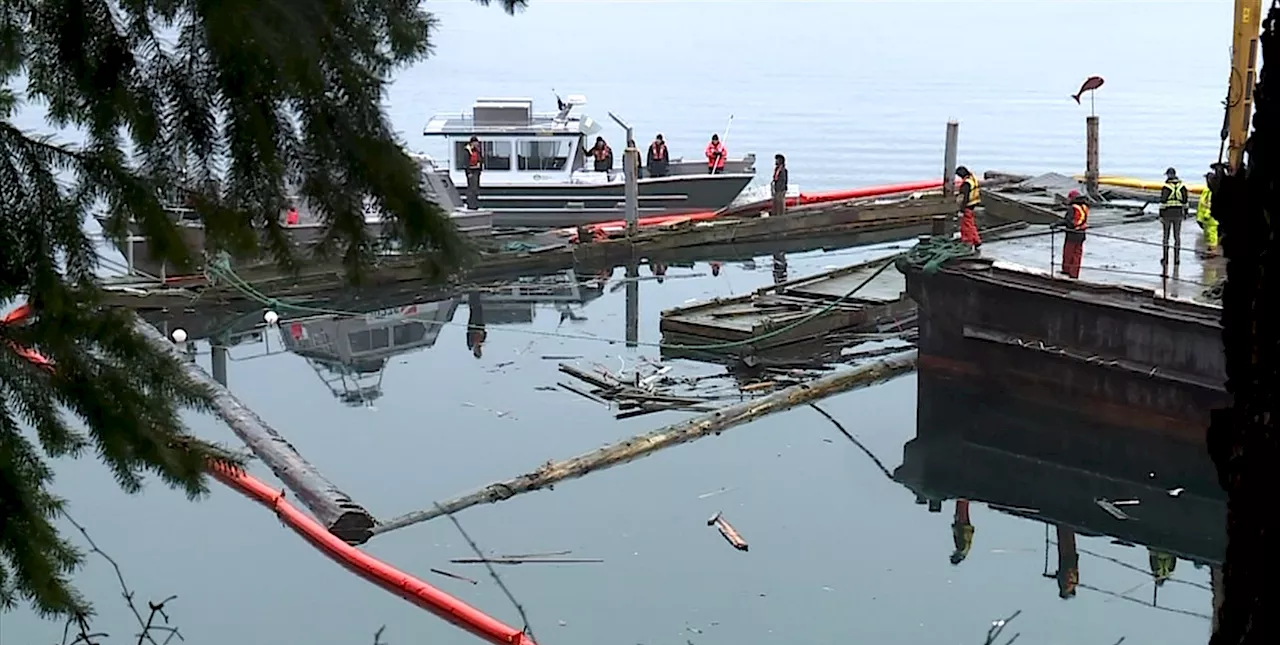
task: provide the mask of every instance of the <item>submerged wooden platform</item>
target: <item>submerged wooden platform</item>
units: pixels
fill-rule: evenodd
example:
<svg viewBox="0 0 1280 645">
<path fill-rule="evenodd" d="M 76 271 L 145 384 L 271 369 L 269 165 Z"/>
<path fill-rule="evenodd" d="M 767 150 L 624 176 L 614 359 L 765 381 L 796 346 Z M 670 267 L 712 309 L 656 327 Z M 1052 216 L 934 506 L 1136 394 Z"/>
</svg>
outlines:
<svg viewBox="0 0 1280 645">
<path fill-rule="evenodd" d="M 496 237 L 469 268 L 450 278 L 452 282 L 498 279 L 515 275 L 542 274 L 569 269 L 585 272 L 623 265 L 634 260 L 664 256 L 697 257 L 696 248 L 763 243 L 786 246 L 802 239 L 866 236 L 875 240 L 908 239 L 928 229 L 933 216 L 954 213 L 954 203 L 939 193 L 900 196 L 886 199 L 862 199 L 796 208 L 783 217 L 749 217 L 703 222 L 688 222 L 642 231 L 632 238 L 609 239 L 578 244 L 547 234 L 522 238 Z M 189 307 L 194 303 L 227 306 L 248 298 L 241 286 L 219 284 L 202 275 L 169 278 L 161 282 L 132 276 L 107 282 L 108 304 L 139 310 Z M 273 298 L 302 297 L 343 288 L 347 282 L 341 268 L 333 265 L 306 266 L 296 274 L 285 274 L 273 267 L 257 266 L 236 271 L 238 277 L 257 291 Z M 416 259 L 387 257 L 372 268 L 364 286 L 375 287 L 422 280 L 423 273 Z"/>
<path fill-rule="evenodd" d="M 701 354 L 751 355 L 839 332 L 861 333 L 906 330 L 914 325 L 916 306 L 905 295 L 903 277 L 891 267 L 884 269 L 893 257 L 882 258 L 762 288 L 745 295 L 718 299 L 662 312 L 660 324 L 664 344 L 663 355 L 696 357 Z M 705 348 L 720 343 L 733 343 L 724 349 Z"/>
</svg>

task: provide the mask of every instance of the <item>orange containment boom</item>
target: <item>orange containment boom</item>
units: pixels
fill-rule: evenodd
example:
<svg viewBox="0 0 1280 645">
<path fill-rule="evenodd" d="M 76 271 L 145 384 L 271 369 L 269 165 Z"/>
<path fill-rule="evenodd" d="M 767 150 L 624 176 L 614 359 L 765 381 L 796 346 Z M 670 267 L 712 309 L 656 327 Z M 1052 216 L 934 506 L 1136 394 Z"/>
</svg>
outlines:
<svg viewBox="0 0 1280 645">
<path fill-rule="evenodd" d="M 210 473 L 220 482 L 273 510 L 279 518 L 315 547 L 352 572 L 475 635 L 491 643 L 502 645 L 536 645 L 523 631 L 511 627 L 470 606 L 462 601 L 349 545 L 331 533 L 318 522 L 286 501 L 284 492 L 276 490 L 245 472 L 219 464 L 210 464 Z M 0 324 L 16 324 L 31 316 L 31 309 L 25 304 L 0 319 Z M 38 366 L 53 369 L 51 361 L 37 351 L 19 347 L 17 352 Z"/>
</svg>

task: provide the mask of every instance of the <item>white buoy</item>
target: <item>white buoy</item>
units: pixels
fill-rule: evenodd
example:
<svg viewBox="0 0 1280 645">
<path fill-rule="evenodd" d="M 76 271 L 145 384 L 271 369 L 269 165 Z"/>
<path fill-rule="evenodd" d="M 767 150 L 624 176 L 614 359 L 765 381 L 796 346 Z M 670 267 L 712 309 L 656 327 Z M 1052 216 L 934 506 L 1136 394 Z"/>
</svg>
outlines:
<svg viewBox="0 0 1280 645">
<path fill-rule="evenodd" d="M 180 328 L 176 328 L 178 329 L 174 329 L 171 335 L 174 342 L 179 343 L 184 343 L 187 338 L 187 332 Z"/>
<path fill-rule="evenodd" d="M 269 310 L 264 313 L 263 318 L 267 325 L 274 325 L 279 321 L 279 316 L 274 310 Z"/>
</svg>

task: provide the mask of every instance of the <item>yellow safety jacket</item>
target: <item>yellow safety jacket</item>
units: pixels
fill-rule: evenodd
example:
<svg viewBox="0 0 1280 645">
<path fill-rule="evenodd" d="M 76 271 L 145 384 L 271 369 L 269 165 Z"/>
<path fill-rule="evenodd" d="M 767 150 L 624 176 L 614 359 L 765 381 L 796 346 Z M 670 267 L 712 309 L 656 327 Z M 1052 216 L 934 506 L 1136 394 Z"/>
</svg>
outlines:
<svg viewBox="0 0 1280 645">
<path fill-rule="evenodd" d="M 1211 201 L 1212 197 L 1211 190 L 1206 186 L 1200 196 L 1196 216 L 1197 221 L 1205 222 L 1212 219 L 1211 208 Z"/>
<path fill-rule="evenodd" d="M 1185 207 L 1188 202 L 1188 195 L 1184 184 L 1179 180 L 1172 180 L 1165 182 L 1164 187 L 1170 189 L 1170 195 L 1162 206 L 1169 207 Z"/>
<path fill-rule="evenodd" d="M 981 197 L 978 179 L 972 174 L 963 181 L 969 186 L 969 191 L 968 198 L 965 204 L 965 208 L 973 208 L 979 205 L 981 201 Z"/>
</svg>

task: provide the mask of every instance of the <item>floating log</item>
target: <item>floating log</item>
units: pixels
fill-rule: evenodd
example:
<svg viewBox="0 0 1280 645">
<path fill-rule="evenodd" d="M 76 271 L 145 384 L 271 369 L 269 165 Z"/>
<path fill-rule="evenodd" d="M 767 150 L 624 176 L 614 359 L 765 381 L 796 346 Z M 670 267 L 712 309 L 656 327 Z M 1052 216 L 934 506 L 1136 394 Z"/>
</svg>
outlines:
<svg viewBox="0 0 1280 645">
<path fill-rule="evenodd" d="M 761 417 L 842 392 L 882 381 L 914 370 L 918 354 L 913 350 L 845 370 L 841 370 L 809 382 L 781 390 L 764 397 L 726 407 L 722 409 L 559 462 L 549 462 L 539 469 L 435 505 L 431 508 L 407 514 L 376 525 L 370 532 L 375 535 L 457 512 L 475 505 L 498 502 L 520 494 L 552 486 L 560 482 L 647 456 L 664 448 L 696 440 L 709 435 L 716 434 Z"/>
<path fill-rule="evenodd" d="M 721 512 L 717 512 L 708 522 L 708 526 L 715 526 L 728 543 L 736 549 L 745 552 L 749 551 L 749 545 L 736 529 L 724 519 Z"/>
<path fill-rule="evenodd" d="M 214 408 L 218 416 L 250 449 L 298 498 L 332 534 L 350 544 L 358 544 L 367 541 L 376 522 L 369 512 L 330 482 L 302 457 L 290 443 L 222 385 L 187 357 L 154 327 L 139 319 L 134 328 L 155 346 L 169 353 L 180 361 L 190 378 L 206 386 L 212 391 Z"/>
</svg>

